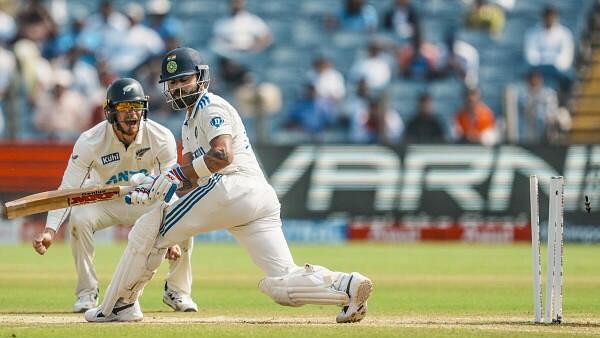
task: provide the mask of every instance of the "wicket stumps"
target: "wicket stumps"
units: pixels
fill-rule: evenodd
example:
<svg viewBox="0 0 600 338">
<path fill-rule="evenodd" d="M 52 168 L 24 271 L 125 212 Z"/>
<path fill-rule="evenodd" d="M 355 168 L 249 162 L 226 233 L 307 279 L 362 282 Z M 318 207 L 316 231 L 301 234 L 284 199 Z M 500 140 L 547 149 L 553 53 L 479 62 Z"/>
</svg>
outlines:
<svg viewBox="0 0 600 338">
<path fill-rule="evenodd" d="M 563 259 L 563 212 L 564 178 L 560 176 L 554 176 L 550 178 L 549 193 L 549 203 L 547 259 L 546 298 L 545 302 L 544 323 L 560 323 L 562 319 L 562 309 Z M 539 212 L 538 187 L 538 177 L 533 174 L 530 178 L 530 194 L 532 245 L 532 252 L 534 311 L 534 323 L 542 323 L 542 287 L 541 272 Z"/>
</svg>

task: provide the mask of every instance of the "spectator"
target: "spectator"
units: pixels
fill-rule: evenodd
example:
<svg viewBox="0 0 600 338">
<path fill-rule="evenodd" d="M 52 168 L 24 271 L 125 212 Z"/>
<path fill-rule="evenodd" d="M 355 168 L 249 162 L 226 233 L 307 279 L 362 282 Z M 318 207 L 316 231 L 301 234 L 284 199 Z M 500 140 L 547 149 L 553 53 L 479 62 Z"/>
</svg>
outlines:
<svg viewBox="0 0 600 338">
<path fill-rule="evenodd" d="M 83 30 L 85 26 L 86 18 L 87 13 L 81 12 L 83 11 L 78 11 L 73 17 L 71 22 L 68 27 L 59 33 L 54 43 L 55 45 L 54 47 L 59 55 L 61 55 L 68 52 L 68 51 L 76 46 L 79 36 Z M 78 48 L 84 52 L 80 46 L 76 48 Z"/>
<path fill-rule="evenodd" d="M 574 55 L 574 41 L 571 31 L 566 27 L 559 23 L 559 15 L 555 8 L 548 6 L 543 10 L 543 23 L 527 31 L 525 37 L 524 43 L 525 55 L 527 63 L 541 72 L 547 82 L 554 83 L 558 82 L 562 91 L 568 91 L 571 83 L 571 76 L 570 71 L 572 70 Z"/>
<path fill-rule="evenodd" d="M 16 59 L 14 53 L 7 47 L 7 42 L 13 39 L 16 33 L 16 25 L 13 18 L 0 10 L 0 135 L 2 135 L 5 127 L 4 106 L 7 97 L 7 93 L 16 73 Z"/>
<path fill-rule="evenodd" d="M 16 18 L 17 30 L 16 41 L 13 46 L 13 50 L 16 58 L 19 72 L 19 78 L 22 82 L 30 103 L 35 102 L 38 96 L 38 92 L 46 89 L 51 76 L 48 74 L 51 72 L 48 61 L 42 56 L 42 47 L 44 42 L 53 32 L 56 27 L 44 5 L 39 1 L 29 0 L 21 9 Z"/>
<path fill-rule="evenodd" d="M 103 88 L 107 88 L 111 83 L 118 79 L 118 75 L 110 68 L 108 64 L 105 60 L 100 58 L 97 62 L 96 66 L 100 83 Z M 92 119 L 90 125 L 95 125 L 105 120 L 103 105 L 100 104 L 93 107 L 92 112 Z M 105 91 L 101 90 L 95 94 L 93 102 L 97 102 L 99 100 L 105 100 Z"/>
<path fill-rule="evenodd" d="M 280 111 L 282 103 L 282 97 L 281 90 L 276 84 L 269 82 L 264 82 L 258 83 L 255 77 L 252 73 L 247 73 L 242 82 L 236 89 L 233 96 L 239 107 L 239 113 L 244 118 L 252 117 L 259 119 L 276 113 Z M 263 137 L 263 141 L 266 140 L 266 135 L 256 135 Z"/>
<path fill-rule="evenodd" d="M 518 92 L 518 143 L 539 143 L 548 141 L 547 129 L 547 125 L 550 120 L 554 120 L 554 116 L 558 113 L 558 98 L 556 92 L 552 89 L 544 86 L 544 82 L 542 74 L 536 71 L 531 71 L 527 77 L 527 85 Z"/>
<path fill-rule="evenodd" d="M 270 135 L 268 123 L 268 117 L 279 112 L 282 105 L 282 95 L 281 90 L 276 84 L 269 82 L 258 83 L 253 73 L 247 72 L 241 82 L 235 89 L 233 96 L 237 104 L 240 115 L 248 124 L 247 131 L 250 138 L 255 140 L 259 144 L 265 144 L 269 141 Z"/>
<path fill-rule="evenodd" d="M 137 69 L 136 76 L 148 98 L 148 105 L 154 120 L 166 126 L 176 134 L 180 133 L 180 129 L 176 125 L 180 126 L 181 123 L 165 100 L 163 93 L 163 85 L 159 84 L 162 58 L 161 56 L 154 56 Z M 172 119 L 173 123 L 170 123 Z"/>
<path fill-rule="evenodd" d="M 51 36 L 55 35 L 57 30 L 56 24 L 42 1 L 36 0 L 28 0 L 21 8 L 16 18 L 18 30 L 17 39 L 27 39 L 36 43 L 41 48 L 44 42 Z"/>
<path fill-rule="evenodd" d="M 394 32 L 399 38 L 403 40 L 411 38 L 419 25 L 419 17 L 417 12 L 411 2 L 411 0 L 394 0 L 394 4 L 384 15 L 383 26 L 386 30 Z"/>
<path fill-rule="evenodd" d="M 333 102 L 338 103 L 342 100 L 346 94 L 344 79 L 342 74 L 336 69 L 335 69 L 330 60 L 324 57 L 317 57 L 313 63 L 313 69 L 309 72 L 308 77 L 310 81 L 316 89 L 317 95 Z"/>
<path fill-rule="evenodd" d="M 218 59 L 218 78 L 216 82 L 215 91 L 219 92 L 219 94 L 227 96 L 229 94 L 236 91 L 237 88 L 244 84 L 250 75 L 250 71 L 241 63 L 233 59 L 221 56 Z"/>
<path fill-rule="evenodd" d="M 345 31 L 354 32 L 362 32 L 371 33 L 376 31 L 378 27 L 378 19 L 376 9 L 372 6 L 368 4 L 365 5 L 364 0 L 346 0 L 344 8 L 340 14 L 336 17 L 326 17 L 325 25 L 328 30 L 333 30 L 339 28 Z"/>
<path fill-rule="evenodd" d="M 432 78 L 436 75 L 436 70 L 439 59 L 439 49 L 433 44 L 425 41 L 420 30 L 417 30 L 414 35 L 410 44 L 405 44 L 398 49 L 397 56 L 401 76 L 407 78 L 415 80 L 428 80 Z"/>
<path fill-rule="evenodd" d="M 438 71 L 441 77 L 452 76 L 457 78 L 464 82 L 467 87 L 477 87 L 479 78 L 479 54 L 476 48 L 464 41 L 455 39 L 455 35 L 452 33 L 447 36 L 444 47 L 440 54 L 439 69 Z"/>
<path fill-rule="evenodd" d="M 78 37 L 77 44 L 85 50 L 89 51 L 94 53 L 96 58 L 100 58 L 107 60 L 115 56 L 118 51 L 119 43 L 119 39 L 124 36 L 129 26 L 129 21 L 125 15 L 115 10 L 111 0 L 103 0 L 100 4 L 100 12 L 93 15 L 87 19 L 83 30 Z M 98 60 L 87 60 L 94 63 Z"/>
<path fill-rule="evenodd" d="M 387 100 L 383 97 L 370 97 L 366 109 L 362 110 L 356 110 L 352 117 L 350 129 L 350 137 L 352 142 L 359 143 L 399 144 L 404 130 L 404 124 L 397 111 L 388 107 Z"/>
<path fill-rule="evenodd" d="M 126 15 L 129 21 L 129 26 L 126 30 L 123 35 L 119 37 L 115 53 L 112 57 L 108 58 L 109 63 L 112 69 L 123 76 L 130 76 L 135 69 L 153 56 L 162 54 L 165 50 L 165 46 L 159 34 L 141 23 L 144 17 L 144 10 L 142 6 L 136 3 L 131 3 L 127 5 Z"/>
<path fill-rule="evenodd" d="M 147 16 L 147 25 L 159 34 L 166 46 L 166 50 L 170 50 L 178 46 L 179 46 L 179 40 L 182 29 L 180 21 L 170 14 L 171 4 L 169 0 L 149 0 L 146 8 Z"/>
<path fill-rule="evenodd" d="M 505 21 L 505 16 L 502 8 L 495 4 L 489 3 L 485 0 L 475 0 L 467 12 L 465 19 L 465 25 L 470 28 L 485 31 L 494 37 L 499 37 L 503 32 Z"/>
<path fill-rule="evenodd" d="M 61 69 L 56 71 L 53 77 L 55 84 L 51 91 L 43 93 L 37 104 L 34 115 L 34 123 L 37 129 L 44 133 L 46 138 L 63 140 L 67 139 L 72 140 L 77 138 L 82 131 L 89 127 L 90 119 L 90 111 L 85 98 L 76 91 L 70 89 L 72 82 L 72 74 L 67 70 Z"/>
<path fill-rule="evenodd" d="M 464 106 L 455 113 L 455 126 L 457 136 L 460 142 L 474 143 L 486 145 L 492 145 L 498 143 L 498 137 L 495 124 L 495 118 L 494 114 L 488 106 L 481 101 L 479 89 L 474 88 L 466 89 Z"/>
<path fill-rule="evenodd" d="M 315 87 L 309 83 L 304 86 L 303 96 L 294 103 L 288 120 L 285 125 L 287 129 L 297 130 L 308 136 L 313 140 L 320 140 L 326 130 L 332 126 L 335 121 L 335 110 L 332 102 L 317 96 Z"/>
<path fill-rule="evenodd" d="M 384 46 L 381 41 L 373 40 L 368 44 L 367 55 L 358 58 L 351 67 L 350 72 L 350 81 L 355 82 L 361 79 L 365 79 L 370 90 L 377 91 L 382 90 L 389 85 L 392 73 L 389 58 L 384 52 Z"/>
<path fill-rule="evenodd" d="M 29 103 L 32 104 L 38 99 L 39 93 L 45 91 L 51 86 L 52 74 L 52 70 L 48 61 L 42 57 L 39 47 L 31 40 L 24 38 L 17 41 L 13 47 L 14 52 L 18 66 L 18 79 L 22 84 Z"/>
<path fill-rule="evenodd" d="M 101 86 L 98 73 L 95 67 L 83 61 L 81 57 L 83 51 L 74 44 L 64 55 L 53 60 L 52 64 L 54 68 L 62 68 L 68 70 L 72 73 L 74 79 L 71 87 L 87 98 L 90 99 L 94 97 L 98 91 L 104 92 L 104 87 Z"/>
<path fill-rule="evenodd" d="M 260 52 L 272 44 L 272 33 L 266 23 L 259 17 L 249 12 L 245 8 L 245 0 L 230 0 L 230 15 L 219 19 L 215 24 L 213 30 L 213 48 L 218 54 L 223 55 L 240 52 Z"/>
<path fill-rule="evenodd" d="M 407 124 L 405 141 L 409 143 L 431 143 L 442 142 L 444 139 L 444 129 L 442 124 L 436 116 L 433 109 L 432 100 L 428 93 L 422 93 L 418 99 L 417 112 Z"/>
<path fill-rule="evenodd" d="M 353 116 L 358 114 L 362 111 L 366 111 L 368 107 L 369 95 L 369 89 L 366 81 L 364 78 L 357 81 L 354 92 L 349 95 L 345 100 L 343 104 L 341 122 L 344 127 L 348 128 L 353 118 Z"/>
<path fill-rule="evenodd" d="M 0 41 L 4 46 L 10 41 L 14 39 L 17 33 L 17 27 L 14 17 L 4 12 L 0 8 Z"/>
<path fill-rule="evenodd" d="M 491 1 L 493 2 L 502 8 L 506 11 L 511 11 L 514 9 L 516 2 L 516 0 L 495 0 Z"/>
</svg>

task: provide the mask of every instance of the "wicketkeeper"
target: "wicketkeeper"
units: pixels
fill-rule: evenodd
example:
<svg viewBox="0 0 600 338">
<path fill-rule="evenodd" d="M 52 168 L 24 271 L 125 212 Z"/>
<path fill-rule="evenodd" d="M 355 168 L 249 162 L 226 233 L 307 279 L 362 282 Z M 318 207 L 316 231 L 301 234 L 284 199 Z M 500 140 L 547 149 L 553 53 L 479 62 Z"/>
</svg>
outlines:
<svg viewBox="0 0 600 338">
<path fill-rule="evenodd" d="M 81 134 L 75 144 L 59 189 L 75 188 L 93 185 L 127 184 L 134 174 L 142 175 L 147 179 L 163 172 L 177 163 L 177 150 L 174 136 L 168 129 L 146 118 L 148 110 L 148 100 L 139 81 L 129 78 L 115 80 L 108 88 L 104 107 L 106 120 Z M 113 200 L 52 211 L 48 213 L 45 229 L 33 238 L 33 248 L 42 256 L 52 243 L 55 234 L 63 222 L 68 219 L 70 228 L 70 241 L 77 274 L 76 300 L 73 308 L 73 312 L 83 312 L 98 305 L 98 282 L 94 265 L 95 250 L 93 236 L 96 231 L 118 224 L 131 225 L 141 216 L 153 208 L 149 205 L 128 205 L 121 199 Z M 197 306 L 191 298 L 191 284 L 192 280 L 190 259 L 194 240 L 190 236 L 169 247 L 165 256 L 170 259 L 170 269 L 166 280 L 163 301 L 176 311 L 197 311 Z M 142 190 L 138 189 L 130 196 L 138 202 Z"/>
</svg>

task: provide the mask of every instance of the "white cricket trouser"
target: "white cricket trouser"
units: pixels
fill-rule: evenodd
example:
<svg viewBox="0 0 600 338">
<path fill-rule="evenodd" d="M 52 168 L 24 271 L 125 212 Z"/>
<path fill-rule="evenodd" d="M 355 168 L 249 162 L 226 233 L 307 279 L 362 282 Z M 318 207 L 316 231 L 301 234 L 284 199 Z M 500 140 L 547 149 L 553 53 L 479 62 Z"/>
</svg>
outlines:
<svg viewBox="0 0 600 338">
<path fill-rule="evenodd" d="M 258 267 L 268 276 L 273 277 L 285 275 L 296 267 L 281 228 L 280 205 L 273 188 L 261 177 L 251 177 L 241 174 L 223 175 L 215 174 L 203 185 L 196 188 L 165 209 L 164 217 L 155 246 L 159 248 L 165 248 L 200 233 L 220 229 L 227 229 L 246 250 Z"/>
<path fill-rule="evenodd" d="M 70 229 L 70 241 L 78 280 L 75 295 L 80 296 L 96 292 L 98 288 L 98 283 L 94 265 L 95 249 L 92 235 L 97 231 L 118 224 L 133 225 L 138 218 L 149 210 L 153 206 L 129 205 L 119 199 L 92 204 L 72 207 L 69 221 Z M 187 294 L 191 294 L 191 286 L 192 280 L 190 259 L 193 247 L 193 238 L 184 238 L 178 242 L 182 250 L 182 257 L 175 261 L 170 261 L 170 268 L 166 279 L 169 286 L 177 291 Z"/>
</svg>

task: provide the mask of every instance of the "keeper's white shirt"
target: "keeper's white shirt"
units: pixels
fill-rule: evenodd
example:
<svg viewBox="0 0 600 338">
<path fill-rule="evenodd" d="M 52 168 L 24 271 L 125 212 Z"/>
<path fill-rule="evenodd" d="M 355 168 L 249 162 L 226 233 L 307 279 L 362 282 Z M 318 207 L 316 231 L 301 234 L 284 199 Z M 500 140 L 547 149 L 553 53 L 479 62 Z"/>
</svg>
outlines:
<svg viewBox="0 0 600 338">
<path fill-rule="evenodd" d="M 183 154 L 191 153 L 194 159 L 203 155 L 211 148 L 210 141 L 219 135 L 228 134 L 232 136 L 232 144 L 233 162 L 218 172 L 224 175 L 238 173 L 259 178 L 266 181 L 251 146 L 241 119 L 235 108 L 219 96 L 208 92 L 197 101 L 194 111 L 184 122 L 182 129 Z M 198 185 L 202 185 L 209 177 L 198 178 Z"/>
<path fill-rule="evenodd" d="M 103 185 L 126 184 L 133 174 L 140 172 L 151 175 L 158 175 L 175 165 L 177 160 L 177 148 L 174 136 L 167 128 L 151 120 L 142 121 L 140 123 L 140 129 L 133 143 L 126 148 L 124 144 L 118 140 L 111 124 L 106 121 L 100 123 L 81 134 L 75 144 L 66 169 L 59 189 L 74 188 L 92 185 Z M 70 208 L 66 208 L 48 212 L 46 227 L 57 230 L 69 214 Z"/>
</svg>

